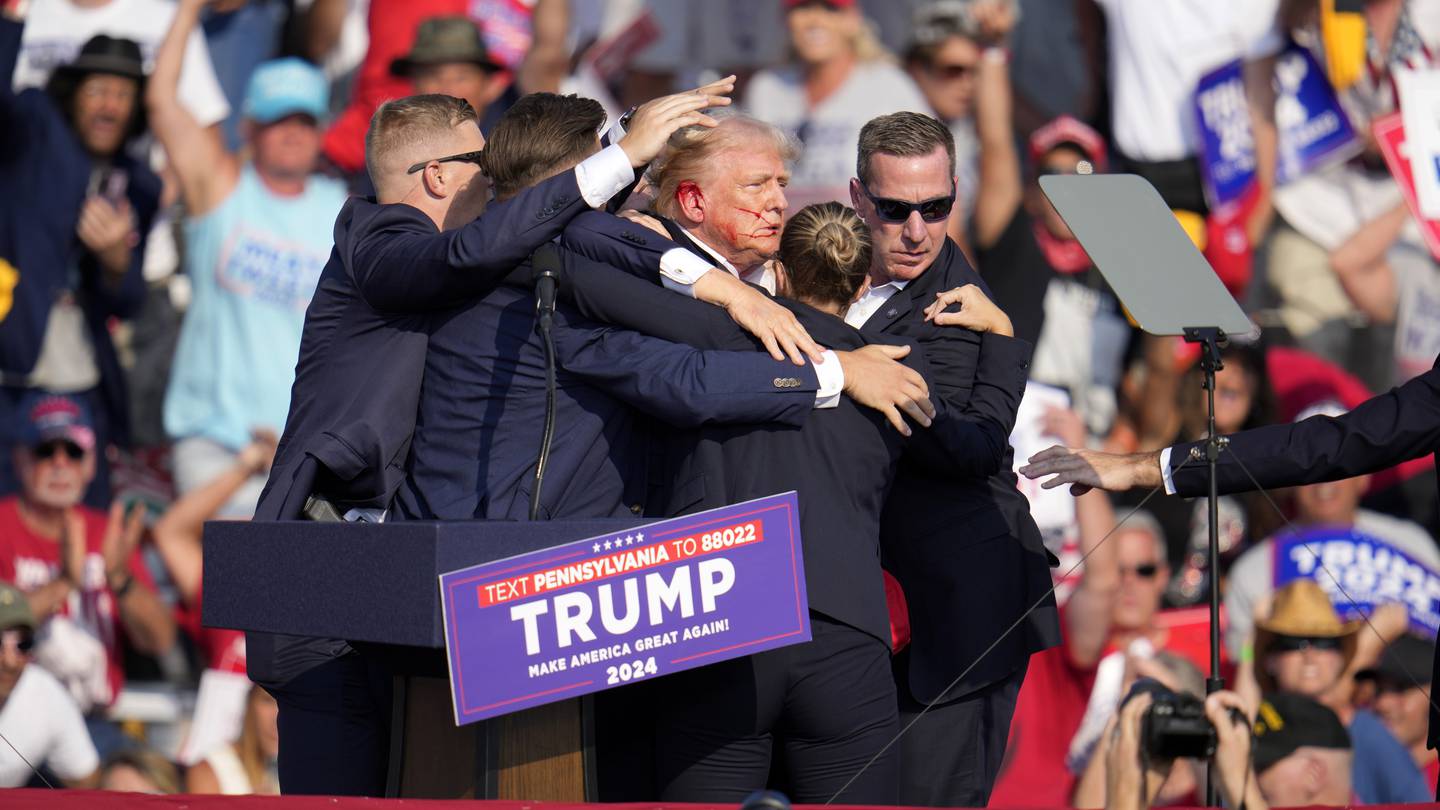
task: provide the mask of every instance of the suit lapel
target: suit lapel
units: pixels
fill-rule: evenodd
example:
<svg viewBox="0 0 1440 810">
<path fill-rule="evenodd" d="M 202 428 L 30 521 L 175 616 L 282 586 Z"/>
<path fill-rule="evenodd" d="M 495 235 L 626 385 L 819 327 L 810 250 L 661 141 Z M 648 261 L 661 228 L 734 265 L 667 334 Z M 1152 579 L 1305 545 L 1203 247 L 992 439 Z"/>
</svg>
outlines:
<svg viewBox="0 0 1440 810">
<path fill-rule="evenodd" d="M 896 292 L 879 307 L 862 326 L 863 330 L 874 332 L 883 332 L 895 323 L 908 315 L 913 308 L 914 302 L 912 295 L 913 282 L 903 289 Z"/>
<path fill-rule="evenodd" d="M 687 231 L 681 227 L 670 218 L 651 213 L 662 223 L 673 241 L 697 255 L 703 260 L 715 267 L 721 266 L 709 252 L 697 244 Z"/>
</svg>

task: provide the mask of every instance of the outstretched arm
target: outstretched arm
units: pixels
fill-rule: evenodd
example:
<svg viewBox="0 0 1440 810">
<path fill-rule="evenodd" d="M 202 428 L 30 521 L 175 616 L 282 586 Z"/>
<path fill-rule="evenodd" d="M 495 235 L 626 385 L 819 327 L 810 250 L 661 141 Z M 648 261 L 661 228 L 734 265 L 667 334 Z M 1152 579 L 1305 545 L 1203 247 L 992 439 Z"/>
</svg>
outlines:
<svg viewBox="0 0 1440 810">
<path fill-rule="evenodd" d="M 219 128 L 202 126 L 181 103 L 178 90 L 187 43 L 195 30 L 206 0 L 179 0 L 173 21 L 157 53 L 155 67 L 147 82 L 145 99 L 149 126 L 159 140 L 179 180 L 183 199 L 190 217 L 202 215 L 216 208 L 235 188 L 240 172 L 239 158 L 225 149 Z"/>
</svg>

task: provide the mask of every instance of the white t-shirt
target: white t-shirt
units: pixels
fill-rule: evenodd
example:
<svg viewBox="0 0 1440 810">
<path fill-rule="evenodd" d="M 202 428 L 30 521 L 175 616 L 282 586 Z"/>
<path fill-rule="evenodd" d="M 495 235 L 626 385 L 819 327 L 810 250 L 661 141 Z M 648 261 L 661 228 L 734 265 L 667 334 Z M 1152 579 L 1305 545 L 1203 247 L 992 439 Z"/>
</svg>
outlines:
<svg viewBox="0 0 1440 810">
<path fill-rule="evenodd" d="M 1224 601 L 1227 624 L 1225 643 L 1231 654 L 1238 657 L 1244 644 L 1250 640 L 1253 631 L 1255 606 L 1259 599 L 1274 590 L 1274 538 L 1267 538 L 1243 553 L 1230 569 Z M 1354 524 L 1355 531 L 1384 541 L 1432 569 L 1440 570 L 1440 549 L 1420 524 L 1360 508 L 1357 512 Z"/>
<path fill-rule="evenodd" d="M 99 758 L 80 712 L 66 691 L 55 678 L 39 666 L 32 664 L 25 667 L 16 686 L 0 710 L 0 733 L 36 767 L 46 766 L 57 776 L 66 781 L 77 781 L 88 777 L 99 768 Z M 19 787 L 27 783 L 32 772 L 9 746 L 0 745 L 0 787 Z"/>
<path fill-rule="evenodd" d="M 141 47 L 147 73 L 154 68 L 154 58 L 175 14 L 176 4 L 165 0 L 113 0 L 105 5 L 91 8 L 76 6 L 68 0 L 34 0 L 27 15 L 14 75 L 14 90 L 44 86 L 55 68 L 72 62 L 88 39 L 100 34 L 133 40 Z M 220 121 L 229 115 L 230 107 L 215 75 L 205 39 L 197 28 L 187 43 L 178 89 L 180 101 L 204 127 Z"/>
<path fill-rule="evenodd" d="M 793 65 L 758 72 L 751 81 L 742 106 L 751 115 L 785 129 L 801 141 L 804 149 L 793 171 L 786 193 L 791 213 L 810 203 L 833 200 L 849 202 L 848 183 L 855 174 L 859 132 L 865 123 L 878 116 L 901 111 L 931 112 L 927 101 L 907 74 L 885 61 L 858 63 L 843 85 L 813 109 L 809 108 L 801 68 Z"/>
<path fill-rule="evenodd" d="M 1199 79 L 1207 72 L 1238 58 L 1258 58 L 1278 51 L 1283 42 L 1275 19 L 1279 0 L 1095 0 L 1106 13 L 1115 142 L 1121 152 L 1134 159 L 1148 161 L 1178 160 L 1196 154 L 1198 144 L 1192 100 Z"/>
</svg>

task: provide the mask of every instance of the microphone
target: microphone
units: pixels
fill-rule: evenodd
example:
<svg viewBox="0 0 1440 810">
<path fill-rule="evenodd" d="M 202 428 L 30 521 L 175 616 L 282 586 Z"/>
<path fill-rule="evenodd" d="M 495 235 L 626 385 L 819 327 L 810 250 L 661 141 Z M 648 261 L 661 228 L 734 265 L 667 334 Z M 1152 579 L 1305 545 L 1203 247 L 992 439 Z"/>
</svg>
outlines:
<svg viewBox="0 0 1440 810">
<path fill-rule="evenodd" d="M 561 256 L 556 246 L 551 242 L 538 247 L 531 257 L 532 275 L 535 286 L 537 317 L 537 327 L 541 340 L 545 358 L 546 402 L 540 449 L 536 461 L 529 508 L 529 520 L 538 520 L 541 512 L 541 493 L 555 428 L 556 412 L 556 357 L 552 330 L 557 288 L 557 274 L 561 267 Z"/>
<path fill-rule="evenodd" d="M 785 795 L 776 791 L 768 790 L 758 790 L 746 796 L 741 805 L 741 810 L 791 810 L 791 803 Z"/>
<path fill-rule="evenodd" d="M 532 277 L 535 287 L 536 303 L 540 329 L 547 332 L 553 322 L 558 281 L 557 275 L 561 267 L 561 258 L 557 248 L 551 242 L 538 247 L 532 255 Z"/>
</svg>

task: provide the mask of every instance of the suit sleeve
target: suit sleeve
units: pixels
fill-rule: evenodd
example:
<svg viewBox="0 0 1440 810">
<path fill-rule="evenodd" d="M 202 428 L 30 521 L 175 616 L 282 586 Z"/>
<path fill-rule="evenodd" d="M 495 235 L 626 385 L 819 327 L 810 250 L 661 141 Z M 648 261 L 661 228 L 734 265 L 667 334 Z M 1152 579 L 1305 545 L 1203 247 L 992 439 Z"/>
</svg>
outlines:
<svg viewBox="0 0 1440 810">
<path fill-rule="evenodd" d="M 658 285 L 617 269 L 605 260 L 570 252 L 564 261 L 559 282 L 560 297 L 574 305 L 577 311 L 587 319 L 616 326 L 668 341 L 706 350 L 758 351 L 762 345 L 737 325 L 721 308 L 668 291 Z"/>
<path fill-rule="evenodd" d="M 1401 386 L 1364 402 L 1348 413 L 1334 417 L 1318 415 L 1293 424 L 1266 426 L 1231 435 L 1228 447 L 1220 454 L 1217 464 L 1217 485 L 1222 494 L 1252 490 L 1256 483 L 1265 488 L 1293 486 L 1342 479 L 1372 473 L 1440 449 L 1440 369 L 1432 369 Z M 1207 466 L 1204 462 L 1202 441 L 1173 446 L 1170 458 L 1172 480 L 1178 495 L 1193 497 L 1208 493 Z M 1199 459 L 1192 458 L 1192 450 L 1201 454 Z"/>
<path fill-rule="evenodd" d="M 588 208 L 579 190 L 574 172 L 564 172 L 524 191 L 509 200 L 492 204 L 479 218 L 455 230 L 436 233 L 415 229 L 415 209 L 390 214 L 392 222 L 378 224 L 355 249 L 350 270 L 361 296 L 378 311 L 421 312 L 447 308 L 488 293 L 539 246 L 557 237 L 567 222 Z"/>
<path fill-rule="evenodd" d="M 562 310 L 557 313 L 555 335 L 558 363 L 563 370 L 641 411 L 682 429 L 722 423 L 776 423 L 798 426 L 812 410 L 819 384 L 813 367 L 798 367 L 756 351 L 707 351 L 580 319 Z"/>
<path fill-rule="evenodd" d="M 607 213 L 589 211 L 578 216 L 565 227 L 561 240 L 562 246 L 576 254 L 612 267 L 655 284 L 660 284 L 660 260 L 666 251 L 681 247 L 671 240 L 648 229 Z"/>
<path fill-rule="evenodd" d="M 906 455 L 940 474 L 963 477 L 988 477 L 999 471 L 1003 464 L 1020 401 L 1026 384 L 1031 347 L 1027 341 L 991 334 L 981 335 L 980 350 L 970 398 L 962 406 L 939 397 L 936 402 L 936 415 L 930 428 L 916 432 L 906 444 Z"/>
</svg>

